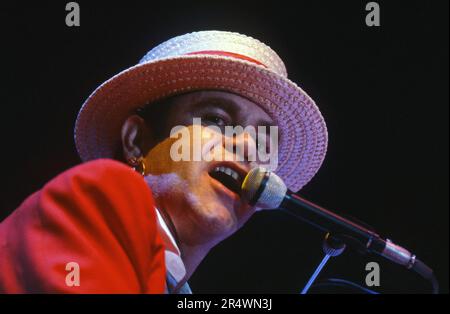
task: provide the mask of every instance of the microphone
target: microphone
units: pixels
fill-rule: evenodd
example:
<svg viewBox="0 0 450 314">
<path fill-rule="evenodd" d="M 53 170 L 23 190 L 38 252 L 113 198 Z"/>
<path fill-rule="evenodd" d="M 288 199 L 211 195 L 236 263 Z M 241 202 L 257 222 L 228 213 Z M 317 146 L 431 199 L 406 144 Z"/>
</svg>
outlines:
<svg viewBox="0 0 450 314">
<path fill-rule="evenodd" d="M 297 217 L 325 232 L 329 232 L 335 238 L 351 246 L 356 246 L 369 252 L 373 252 L 407 268 L 415 271 L 426 279 L 431 280 L 435 292 L 438 288 L 437 281 L 431 269 L 405 248 L 395 244 L 390 239 L 385 239 L 373 231 L 368 229 L 362 225 L 340 216 L 333 212 L 317 205 L 299 196 L 288 190 L 282 179 L 275 174 L 261 167 L 250 169 L 242 184 L 241 191 L 242 198 L 247 201 L 250 205 L 255 206 L 261 209 L 283 209 L 293 214 Z"/>
</svg>

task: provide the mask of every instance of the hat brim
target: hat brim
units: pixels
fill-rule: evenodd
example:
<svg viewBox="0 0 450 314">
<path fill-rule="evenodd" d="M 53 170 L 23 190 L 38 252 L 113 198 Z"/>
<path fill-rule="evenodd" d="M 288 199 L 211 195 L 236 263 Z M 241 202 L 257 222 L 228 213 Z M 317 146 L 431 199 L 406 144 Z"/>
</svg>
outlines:
<svg viewBox="0 0 450 314">
<path fill-rule="evenodd" d="M 229 57 L 205 55 L 190 55 L 165 58 L 137 65 L 123 71 L 102 84 L 87 99 L 80 110 L 75 125 L 75 144 L 81 159 L 85 161 L 100 158 L 113 158 L 121 142 L 120 136 L 123 123 L 130 114 L 140 106 L 174 95 L 199 90 L 220 90 L 232 92 L 247 98 L 259 105 L 270 115 L 279 128 L 280 137 L 277 173 L 284 181 L 290 190 L 298 191 L 316 174 L 325 157 L 328 139 L 326 125 L 320 112 L 312 99 L 292 81 L 267 69 L 263 66 Z"/>
</svg>

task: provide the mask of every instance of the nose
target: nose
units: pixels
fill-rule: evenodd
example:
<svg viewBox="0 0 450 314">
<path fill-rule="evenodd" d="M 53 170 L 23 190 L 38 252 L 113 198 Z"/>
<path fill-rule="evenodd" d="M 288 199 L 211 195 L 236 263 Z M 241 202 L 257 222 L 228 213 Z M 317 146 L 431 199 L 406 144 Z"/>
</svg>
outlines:
<svg viewBox="0 0 450 314">
<path fill-rule="evenodd" d="M 244 131 L 239 134 L 235 134 L 231 137 L 225 137 L 224 145 L 225 149 L 236 156 L 236 161 L 243 161 L 248 163 L 257 161 L 257 145 L 254 137 L 249 133 Z"/>
</svg>

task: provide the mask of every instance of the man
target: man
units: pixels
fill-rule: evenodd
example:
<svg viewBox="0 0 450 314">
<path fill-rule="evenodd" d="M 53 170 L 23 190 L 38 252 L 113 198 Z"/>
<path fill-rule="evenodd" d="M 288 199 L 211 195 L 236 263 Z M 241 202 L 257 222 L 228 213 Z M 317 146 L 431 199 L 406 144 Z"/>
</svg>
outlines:
<svg viewBox="0 0 450 314">
<path fill-rule="evenodd" d="M 97 88 L 84 104 L 78 116 L 75 128 L 75 143 L 84 164 L 66 171 L 30 197 L 0 225 L 0 291 L 8 292 L 143 293 L 190 293 L 187 281 L 210 249 L 240 228 L 257 209 L 250 206 L 240 196 L 240 186 L 247 172 L 254 167 L 263 165 L 276 171 L 290 189 L 296 191 L 306 184 L 318 170 L 325 156 L 327 141 L 326 127 L 318 108 L 307 94 L 288 79 L 284 64 L 274 51 L 255 39 L 235 33 L 215 31 L 203 31 L 176 37 L 154 48 L 137 65 L 118 74 Z M 187 158 L 179 158 L 179 147 L 188 149 Z M 227 127 L 241 127 L 241 132 L 227 133 Z M 272 158 L 263 162 L 265 149 Z M 266 130 L 277 127 L 275 136 Z"/>
</svg>

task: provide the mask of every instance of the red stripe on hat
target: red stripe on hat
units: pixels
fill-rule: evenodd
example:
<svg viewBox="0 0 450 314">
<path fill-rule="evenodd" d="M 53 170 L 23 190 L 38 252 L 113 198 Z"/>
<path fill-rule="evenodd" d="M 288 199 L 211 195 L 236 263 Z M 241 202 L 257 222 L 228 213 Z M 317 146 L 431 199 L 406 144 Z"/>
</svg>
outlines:
<svg viewBox="0 0 450 314">
<path fill-rule="evenodd" d="M 223 51 L 207 50 L 203 51 L 199 51 L 187 53 L 187 55 L 203 54 L 218 55 L 232 57 L 248 61 L 261 65 L 267 68 L 268 67 L 264 64 L 255 59 L 251 58 L 247 56 L 235 53 Z"/>
</svg>

